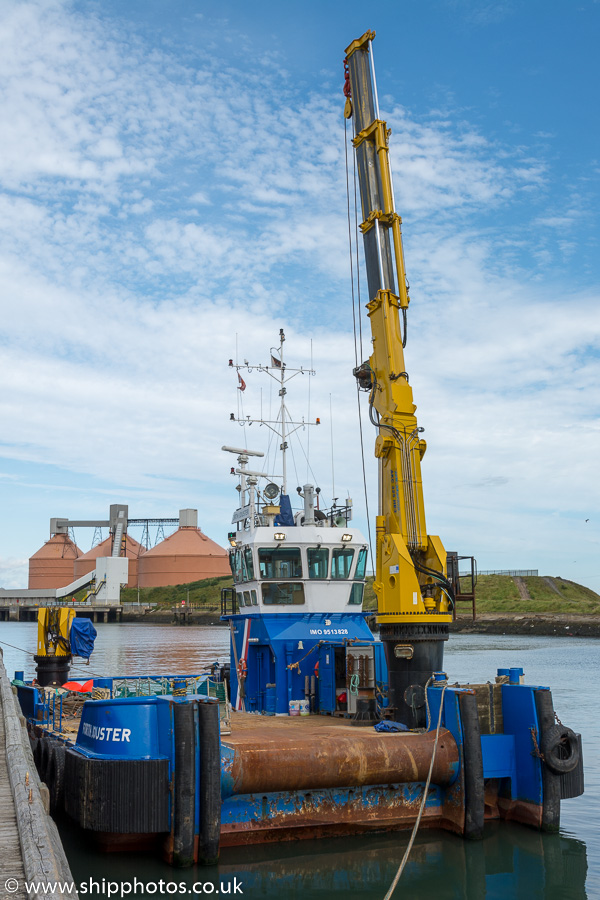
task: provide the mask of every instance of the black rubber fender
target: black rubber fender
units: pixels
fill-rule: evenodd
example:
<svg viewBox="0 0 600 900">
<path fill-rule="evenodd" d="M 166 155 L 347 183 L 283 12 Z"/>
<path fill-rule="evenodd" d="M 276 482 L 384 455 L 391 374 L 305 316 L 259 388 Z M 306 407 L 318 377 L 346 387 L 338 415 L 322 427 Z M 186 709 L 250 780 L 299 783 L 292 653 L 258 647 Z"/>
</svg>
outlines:
<svg viewBox="0 0 600 900">
<path fill-rule="evenodd" d="M 485 784 L 484 780 L 480 725 L 479 720 L 476 696 L 472 693 L 460 692 L 458 696 L 463 735 L 464 786 L 465 806 L 464 837 L 471 840 L 479 840 L 483 839 L 485 804 Z"/>
<path fill-rule="evenodd" d="M 218 702 L 212 698 L 198 702 L 200 761 L 200 830 L 198 838 L 198 862 L 202 865 L 214 865 L 218 863 L 221 825 L 221 771 L 220 748 L 220 719 Z"/>
<path fill-rule="evenodd" d="M 193 865 L 195 857 L 196 761 L 196 732 L 193 702 L 175 700 L 172 705 L 173 709 L 173 719 L 175 751 L 174 785 L 172 801 L 173 813 L 173 850 L 172 865 L 179 867 L 187 867 Z"/>
<path fill-rule="evenodd" d="M 55 813 L 64 809 L 64 784 L 65 762 L 65 749 L 60 743 L 55 743 L 50 746 L 50 755 L 47 769 L 46 782 L 49 789 L 50 801 L 50 809 L 51 813 Z"/>
<path fill-rule="evenodd" d="M 41 781 L 42 751 L 42 738 L 35 737 L 31 739 L 32 749 L 34 760 L 38 774 Z"/>
<path fill-rule="evenodd" d="M 540 747 L 545 763 L 555 774 L 560 775 L 573 771 L 579 763 L 580 752 L 577 737 L 573 730 L 560 724 L 553 724 L 542 736 Z"/>
<path fill-rule="evenodd" d="M 543 831 L 551 833 L 559 832 L 560 822 L 560 791 L 561 778 L 539 758 L 541 769 L 543 791 L 542 816 L 541 827 Z M 540 688 L 534 691 L 535 702 L 539 731 L 538 744 L 542 745 L 544 737 L 555 725 L 555 715 L 551 693 L 549 689 Z M 532 742 L 532 750 L 535 756 L 544 756 L 537 746 Z"/>
<path fill-rule="evenodd" d="M 39 758 L 38 769 L 40 780 L 47 784 L 47 776 L 51 753 L 51 740 L 47 737 L 41 737 L 39 744 Z"/>
</svg>

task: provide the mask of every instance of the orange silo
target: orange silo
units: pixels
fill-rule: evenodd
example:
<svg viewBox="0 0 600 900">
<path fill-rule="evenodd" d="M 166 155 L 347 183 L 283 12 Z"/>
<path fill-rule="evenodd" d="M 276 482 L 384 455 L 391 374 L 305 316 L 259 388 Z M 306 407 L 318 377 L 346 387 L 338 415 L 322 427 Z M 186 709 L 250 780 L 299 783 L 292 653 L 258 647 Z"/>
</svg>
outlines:
<svg viewBox="0 0 600 900">
<path fill-rule="evenodd" d="M 52 589 L 66 586 L 74 580 L 74 563 L 82 553 L 67 533 L 56 533 L 35 553 L 29 558 L 29 571 L 28 586 L 29 590 L 40 589 Z"/>
<path fill-rule="evenodd" d="M 209 538 L 197 527 L 186 526 L 179 529 L 153 548 L 147 551 L 139 560 L 139 587 L 167 586 L 227 575 L 230 573 L 227 551 Z"/>
<path fill-rule="evenodd" d="M 77 579 L 91 572 L 95 567 L 97 558 L 111 556 L 112 536 L 108 538 L 92 548 L 86 553 L 82 555 L 75 561 L 74 568 L 74 574 Z M 127 533 L 126 538 L 125 556 L 129 559 L 128 577 L 127 587 L 136 587 L 138 583 L 138 560 L 141 555 L 145 553 L 144 547 Z"/>
</svg>

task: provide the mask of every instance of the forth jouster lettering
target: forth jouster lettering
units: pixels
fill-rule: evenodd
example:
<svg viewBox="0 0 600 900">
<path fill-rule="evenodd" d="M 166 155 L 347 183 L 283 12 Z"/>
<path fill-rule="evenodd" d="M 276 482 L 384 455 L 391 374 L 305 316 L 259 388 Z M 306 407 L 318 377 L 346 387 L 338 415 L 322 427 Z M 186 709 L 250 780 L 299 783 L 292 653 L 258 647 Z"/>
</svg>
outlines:
<svg viewBox="0 0 600 900">
<path fill-rule="evenodd" d="M 95 740 L 102 740 L 123 741 L 130 742 L 131 730 L 124 728 L 93 726 L 89 723 L 83 723 L 83 734 L 88 737 Z"/>
</svg>

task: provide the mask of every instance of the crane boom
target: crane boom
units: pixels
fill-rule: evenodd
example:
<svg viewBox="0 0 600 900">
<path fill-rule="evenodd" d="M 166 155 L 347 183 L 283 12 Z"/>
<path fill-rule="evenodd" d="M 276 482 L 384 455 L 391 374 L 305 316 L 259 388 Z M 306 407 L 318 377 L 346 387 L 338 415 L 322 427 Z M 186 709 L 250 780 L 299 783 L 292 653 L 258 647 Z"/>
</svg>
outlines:
<svg viewBox="0 0 600 900">
<path fill-rule="evenodd" d="M 353 120 L 356 167 L 361 199 L 364 251 L 369 297 L 367 308 L 371 326 L 373 350 L 369 359 L 354 370 L 360 387 L 369 393 L 369 417 L 378 430 L 374 451 L 379 463 L 379 505 L 376 523 L 376 568 L 374 586 L 378 604 L 377 619 L 385 646 L 390 678 L 390 704 L 399 720 L 413 727 L 424 723 L 424 685 L 433 672 L 443 669 L 443 643 L 447 638 L 452 614 L 453 590 L 446 576 L 446 553 L 439 537 L 427 534 L 420 464 L 427 448 L 415 415 L 416 410 L 404 358 L 406 335 L 406 313 L 410 301 L 405 270 L 400 217 L 395 210 L 388 141 L 390 132 L 379 113 L 372 44 L 376 33 L 368 31 L 346 49 L 346 117 Z"/>
</svg>

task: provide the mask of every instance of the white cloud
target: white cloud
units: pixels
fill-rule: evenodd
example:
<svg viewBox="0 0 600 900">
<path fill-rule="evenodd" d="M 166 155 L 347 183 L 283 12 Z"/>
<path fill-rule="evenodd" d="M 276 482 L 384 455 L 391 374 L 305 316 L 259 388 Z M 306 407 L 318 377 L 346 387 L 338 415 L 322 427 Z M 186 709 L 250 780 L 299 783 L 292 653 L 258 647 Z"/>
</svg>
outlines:
<svg viewBox="0 0 600 900">
<path fill-rule="evenodd" d="M 265 362 L 280 326 L 285 326 L 292 358 L 307 364 L 312 336 L 319 377 L 311 382 L 313 412 L 324 422 L 311 436 L 312 457 L 326 494 L 330 491 L 328 432 L 329 392 L 333 400 L 338 482 L 360 503 L 362 475 L 356 422 L 342 129 L 338 98 L 297 88 L 274 56 L 255 74 L 208 56 L 198 65 L 153 48 L 67 3 L 7 3 L 0 56 L 4 128 L 0 141 L 0 294 L 3 306 L 0 384 L 1 456 L 22 466 L 52 464 L 90 485 L 79 499 L 66 494 L 63 505 L 94 502 L 109 495 L 172 514 L 182 505 L 199 505 L 205 529 L 222 541 L 234 497 L 219 447 L 235 441 L 227 412 L 236 408 L 235 380 L 226 366 L 238 340 L 240 355 Z M 559 218 L 545 209 L 552 164 L 523 146 L 491 142 L 470 123 L 449 114 L 418 117 L 395 104 L 389 113 L 397 205 L 404 218 L 408 273 L 412 283 L 407 366 L 430 447 L 423 465 L 431 528 L 464 553 L 476 543 L 493 567 L 495 555 L 523 555 L 519 564 L 535 567 L 538 558 L 570 559 L 579 542 L 595 540 L 572 529 L 572 521 L 598 502 L 598 292 L 574 287 L 544 267 L 575 251 L 580 208 L 574 201 Z M 255 372 L 249 378 L 244 407 L 258 413 L 261 397 Z M 371 427 L 365 435 L 370 485 L 375 483 Z M 6 484 L 44 485 L 7 471 Z M 12 553 L 18 559 L 37 548 L 22 543 Z M 254 428 L 247 440 L 263 442 L 264 431 Z M 307 475 L 297 449 L 298 483 Z M 570 224 L 569 245 L 556 232 Z"/>
</svg>

